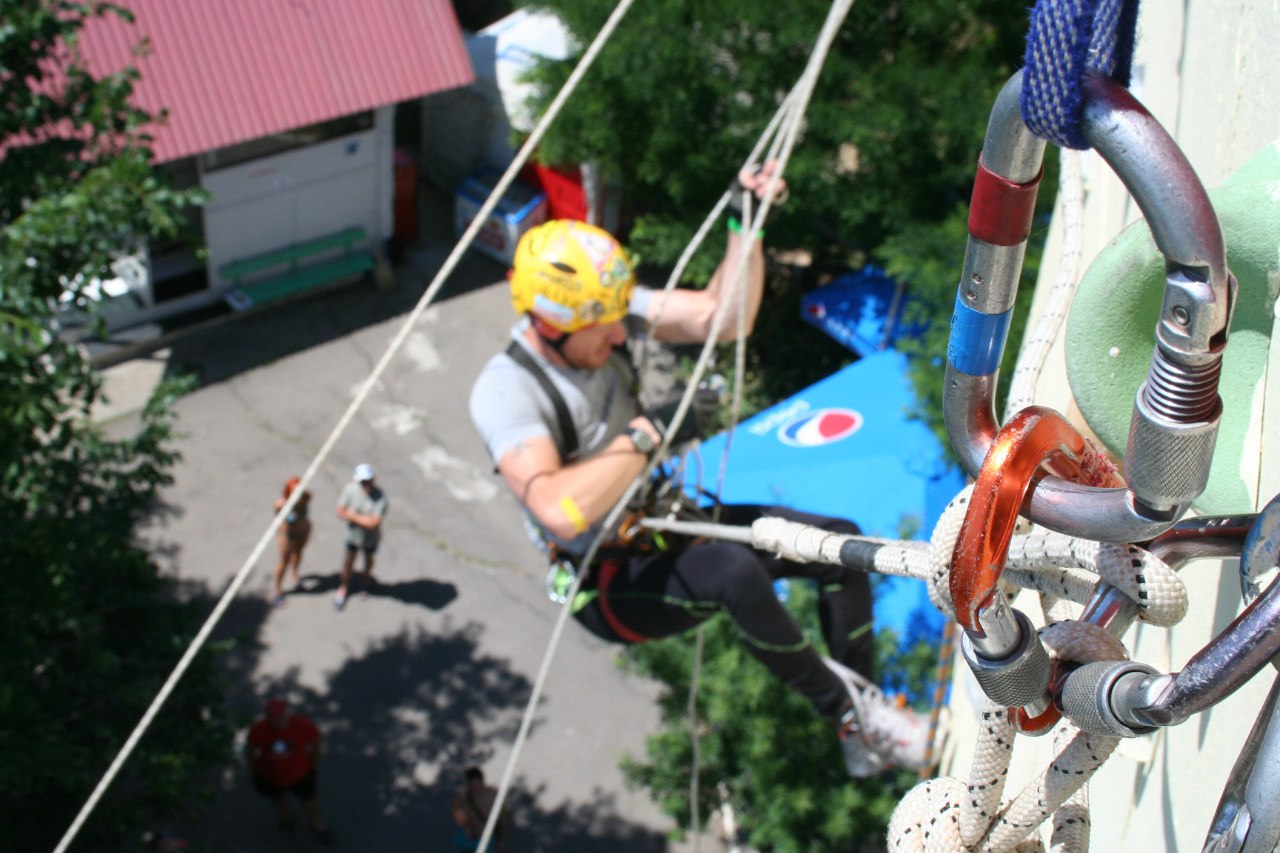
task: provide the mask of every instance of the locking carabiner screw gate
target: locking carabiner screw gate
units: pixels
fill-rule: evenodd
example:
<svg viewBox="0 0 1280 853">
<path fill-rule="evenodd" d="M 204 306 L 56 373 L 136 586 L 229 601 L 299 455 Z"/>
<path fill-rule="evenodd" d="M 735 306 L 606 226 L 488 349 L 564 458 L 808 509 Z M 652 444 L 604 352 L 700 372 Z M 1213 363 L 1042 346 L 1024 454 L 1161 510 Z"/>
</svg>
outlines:
<svg viewBox="0 0 1280 853">
<path fill-rule="evenodd" d="M 1221 229 L 1204 188 L 1180 149 L 1154 118 L 1120 85 L 1101 74 L 1086 75 L 1083 134 L 1119 176 L 1139 206 L 1166 261 L 1166 286 L 1148 378 L 1136 392 L 1125 462 L 1127 488 L 1100 488 L 1077 485 L 1056 477 L 1041 477 L 1030 495 L 1027 514 L 1035 522 L 1064 534 L 1110 542 L 1143 542 L 1170 528 L 1205 487 L 1222 412 L 1217 391 L 1222 358 L 1235 301 L 1235 281 L 1228 271 Z M 998 430 L 994 410 L 995 385 L 1016 294 L 1045 143 L 1024 125 L 1019 108 L 1022 80 L 1021 71 L 1005 85 L 992 108 L 971 204 L 969 239 L 953 317 L 944 390 L 944 418 L 951 443 L 965 468 L 976 477 Z"/>
</svg>

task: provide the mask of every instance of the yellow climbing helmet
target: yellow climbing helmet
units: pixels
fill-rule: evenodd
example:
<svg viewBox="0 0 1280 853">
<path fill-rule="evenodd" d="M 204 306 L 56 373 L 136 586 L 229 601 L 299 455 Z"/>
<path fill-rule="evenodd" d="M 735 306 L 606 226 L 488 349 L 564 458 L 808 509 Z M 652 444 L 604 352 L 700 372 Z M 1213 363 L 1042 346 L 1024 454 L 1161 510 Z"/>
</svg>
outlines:
<svg viewBox="0 0 1280 853">
<path fill-rule="evenodd" d="M 635 278 L 633 270 L 620 244 L 607 232 L 593 225 L 573 220 L 553 220 L 535 227 L 523 235 L 517 245 L 510 280 L 513 307 L 518 314 L 530 313 L 563 332 L 572 333 L 588 326 L 617 321 L 626 315 Z"/>
</svg>

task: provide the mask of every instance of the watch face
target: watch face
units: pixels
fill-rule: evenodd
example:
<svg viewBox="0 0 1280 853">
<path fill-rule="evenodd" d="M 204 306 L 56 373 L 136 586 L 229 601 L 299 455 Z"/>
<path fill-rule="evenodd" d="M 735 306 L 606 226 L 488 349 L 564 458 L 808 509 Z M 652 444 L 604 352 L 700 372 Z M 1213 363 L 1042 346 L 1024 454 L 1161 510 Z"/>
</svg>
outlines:
<svg viewBox="0 0 1280 853">
<path fill-rule="evenodd" d="M 655 443 L 652 437 L 642 429 L 634 428 L 630 431 L 630 437 L 637 450 L 643 453 L 647 454 L 653 451 Z"/>
</svg>

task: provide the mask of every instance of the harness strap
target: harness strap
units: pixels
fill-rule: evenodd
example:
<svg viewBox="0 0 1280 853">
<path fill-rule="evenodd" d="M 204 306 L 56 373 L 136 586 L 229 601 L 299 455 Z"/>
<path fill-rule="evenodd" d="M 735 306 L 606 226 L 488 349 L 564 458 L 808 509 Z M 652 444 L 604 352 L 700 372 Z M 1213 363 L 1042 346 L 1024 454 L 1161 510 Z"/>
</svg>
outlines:
<svg viewBox="0 0 1280 853">
<path fill-rule="evenodd" d="M 562 438 L 558 449 L 563 460 L 568 461 L 578 454 L 580 447 L 578 432 L 563 396 L 543 369 L 527 350 L 514 340 L 506 348 L 506 353 L 533 376 L 553 404 L 559 429 Z"/>
<path fill-rule="evenodd" d="M 622 565 L 621 561 L 616 559 L 606 559 L 598 562 L 597 589 L 599 607 L 607 625 L 624 641 L 633 644 L 646 642 L 650 639 L 634 631 L 623 624 L 614 612 L 609 601 L 608 590 L 612 580 Z"/>
</svg>

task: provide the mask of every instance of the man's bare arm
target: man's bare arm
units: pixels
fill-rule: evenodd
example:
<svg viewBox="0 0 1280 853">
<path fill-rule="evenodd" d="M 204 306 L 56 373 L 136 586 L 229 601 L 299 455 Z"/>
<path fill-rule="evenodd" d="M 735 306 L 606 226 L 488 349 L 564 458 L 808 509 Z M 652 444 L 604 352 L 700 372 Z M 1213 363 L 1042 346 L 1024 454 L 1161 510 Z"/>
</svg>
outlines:
<svg viewBox="0 0 1280 853">
<path fill-rule="evenodd" d="M 724 300 L 730 300 L 718 337 L 719 342 L 731 341 L 737 335 L 740 313 L 746 334 L 751 334 L 762 301 L 764 285 L 764 259 L 761 239 L 748 242 L 739 233 L 730 232 L 727 237 L 725 254 L 705 290 L 678 289 L 656 296 L 650 303 L 648 319 L 654 338 L 674 343 L 702 343 L 710 336 L 715 314 Z M 758 199 L 763 198 L 778 166 L 772 161 L 757 173 L 746 169 L 737 177 L 742 187 L 754 193 Z M 748 252 L 744 270 L 746 294 L 745 299 L 739 300 L 733 281 L 744 251 Z M 774 188 L 777 197 L 786 193 L 785 181 L 779 179 Z"/>
<path fill-rule="evenodd" d="M 511 490 L 541 525 L 557 537 L 568 539 L 582 532 L 606 515 L 647 463 L 646 457 L 637 451 L 628 435 L 616 436 L 599 454 L 589 459 L 563 465 L 552 438 L 541 436 L 524 441 L 506 452 L 497 466 Z M 633 423 L 658 438 L 657 431 L 646 419 L 637 418 Z"/>
</svg>

